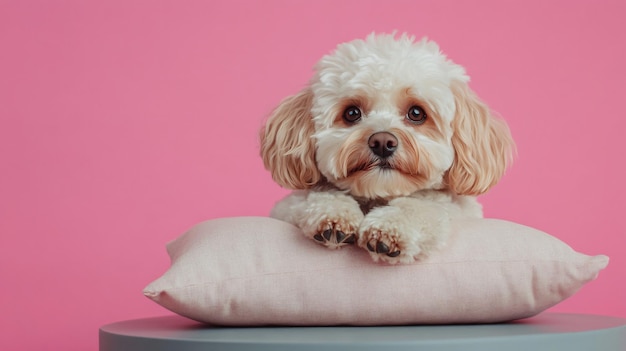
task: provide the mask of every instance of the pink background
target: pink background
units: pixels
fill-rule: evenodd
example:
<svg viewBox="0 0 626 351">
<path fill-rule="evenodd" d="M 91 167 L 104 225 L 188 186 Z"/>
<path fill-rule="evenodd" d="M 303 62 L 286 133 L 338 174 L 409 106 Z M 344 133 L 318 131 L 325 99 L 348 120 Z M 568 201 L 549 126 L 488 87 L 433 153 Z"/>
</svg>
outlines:
<svg viewBox="0 0 626 351">
<path fill-rule="evenodd" d="M 71 349 L 96 350 L 98 327 L 106 323 L 169 313 L 141 295 L 142 288 L 169 267 L 164 245 L 197 222 L 223 216 L 264 215 L 285 192 L 273 183 L 258 157 L 257 130 L 272 108 L 283 98 L 298 91 L 308 80 L 313 63 L 339 43 L 375 32 L 405 31 L 434 39 L 452 59 L 468 68 L 474 90 L 508 121 L 518 145 L 518 157 L 501 183 L 482 199 L 487 216 L 506 219 L 542 229 L 585 253 L 610 255 L 612 264 L 599 277 L 553 311 L 626 316 L 623 281 L 626 276 L 625 152 L 626 8 L 625 1 L 394 1 L 127 1 L 65 1 L 5 0 L 0 2 L 0 313 L 0 350 Z"/>
</svg>

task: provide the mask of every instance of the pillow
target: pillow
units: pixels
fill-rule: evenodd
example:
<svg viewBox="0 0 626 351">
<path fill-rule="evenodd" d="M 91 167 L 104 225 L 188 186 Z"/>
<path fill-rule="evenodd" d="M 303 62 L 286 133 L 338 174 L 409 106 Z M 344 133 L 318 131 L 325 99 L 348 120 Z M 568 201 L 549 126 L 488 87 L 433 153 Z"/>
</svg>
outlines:
<svg viewBox="0 0 626 351">
<path fill-rule="evenodd" d="M 586 283 L 596 278 L 599 271 L 607 266 L 609 257 L 582 255 L 559 240 L 543 232 L 521 225 L 497 219 L 475 219 L 458 222 L 447 246 L 423 261 L 405 265 L 388 265 L 373 262 L 365 250 L 355 247 L 347 247 L 340 250 L 329 250 L 304 237 L 297 227 L 275 219 L 262 217 L 236 217 L 210 220 L 199 224 L 167 246 L 172 266 L 160 277 L 145 288 L 144 295 L 171 311 L 195 320 L 216 325 L 240 326 L 265 325 L 370 325 L 487 323 L 514 320 L 532 316 L 572 295 Z"/>
</svg>

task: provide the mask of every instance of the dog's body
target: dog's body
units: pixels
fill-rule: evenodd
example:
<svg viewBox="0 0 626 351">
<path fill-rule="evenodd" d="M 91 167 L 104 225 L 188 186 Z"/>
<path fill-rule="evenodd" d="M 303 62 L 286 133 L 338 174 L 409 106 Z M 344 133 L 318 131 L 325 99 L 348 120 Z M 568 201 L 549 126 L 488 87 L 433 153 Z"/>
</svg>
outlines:
<svg viewBox="0 0 626 351">
<path fill-rule="evenodd" d="M 354 243 L 368 250 L 374 259 L 390 263 L 409 262 L 423 257 L 444 243 L 453 219 L 463 217 L 482 217 L 482 209 L 474 197 L 485 192 L 499 180 L 505 170 L 513 145 L 508 128 L 504 122 L 492 116 L 489 110 L 468 87 L 464 69 L 446 58 L 435 43 L 424 40 L 417 42 L 405 35 L 397 39 L 392 35 L 371 35 L 365 40 L 357 40 L 340 45 L 333 54 L 325 56 L 316 66 L 316 73 L 309 85 L 298 94 L 284 100 L 273 113 L 261 133 L 261 152 L 265 165 L 271 172 L 274 180 L 282 186 L 296 190 L 276 205 L 271 215 L 300 227 L 305 235 L 332 249 Z"/>
</svg>

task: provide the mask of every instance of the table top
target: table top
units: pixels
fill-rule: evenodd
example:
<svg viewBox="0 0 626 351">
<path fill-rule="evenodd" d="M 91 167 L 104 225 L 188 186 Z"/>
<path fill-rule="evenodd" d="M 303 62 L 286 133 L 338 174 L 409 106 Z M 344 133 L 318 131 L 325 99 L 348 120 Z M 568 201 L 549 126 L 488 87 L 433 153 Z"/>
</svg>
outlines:
<svg viewBox="0 0 626 351">
<path fill-rule="evenodd" d="M 557 350 L 578 351 L 626 351 L 626 319 L 593 315 L 544 313 L 533 318 L 500 324 L 409 326 L 353 327 L 349 326 L 333 327 L 249 327 L 241 328 L 208 326 L 176 315 L 124 321 L 106 325 L 100 328 L 100 351 L 145 350 L 157 351 L 166 350 L 188 351 L 203 350 L 238 351 L 267 350 L 279 351 L 324 350 L 384 350 L 465 351 L 518 350 L 549 351 Z"/>
</svg>

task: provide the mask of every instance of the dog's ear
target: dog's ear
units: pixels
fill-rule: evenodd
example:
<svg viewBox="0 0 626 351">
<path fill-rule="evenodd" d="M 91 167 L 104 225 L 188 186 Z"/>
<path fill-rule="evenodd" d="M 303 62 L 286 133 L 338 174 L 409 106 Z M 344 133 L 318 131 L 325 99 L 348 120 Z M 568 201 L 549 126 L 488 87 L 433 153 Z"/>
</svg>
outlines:
<svg viewBox="0 0 626 351">
<path fill-rule="evenodd" d="M 467 195 L 478 195 L 484 193 L 499 181 L 511 160 L 511 156 L 515 146 L 508 127 L 504 121 L 493 116 L 490 110 L 464 82 L 455 82 L 452 89 L 455 96 L 456 108 L 456 113 L 452 123 L 453 132 L 452 144 L 456 154 L 452 165 L 445 176 L 444 180 L 450 189 L 458 194 Z"/>
<path fill-rule="evenodd" d="M 282 101 L 277 108 L 273 111 L 265 125 L 260 131 L 261 153 L 265 167 L 270 171 L 275 182 L 286 188 L 293 189 L 307 189 L 319 182 L 321 175 L 316 165 L 315 156 L 315 146 L 313 138 L 314 126 L 311 114 L 312 94 L 310 88 L 305 88 L 301 92 Z"/>
</svg>

